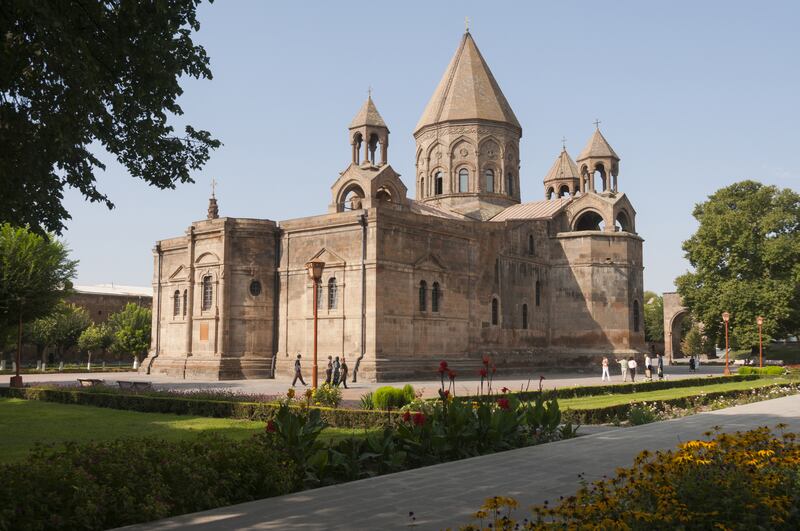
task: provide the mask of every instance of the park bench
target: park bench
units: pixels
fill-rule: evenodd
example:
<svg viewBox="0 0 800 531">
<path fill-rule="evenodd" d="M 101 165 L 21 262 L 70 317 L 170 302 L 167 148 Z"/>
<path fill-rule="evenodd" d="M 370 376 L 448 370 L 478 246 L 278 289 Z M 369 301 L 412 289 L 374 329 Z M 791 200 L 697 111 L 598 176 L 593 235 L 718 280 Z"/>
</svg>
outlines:
<svg viewBox="0 0 800 531">
<path fill-rule="evenodd" d="M 78 378 L 79 385 L 82 387 L 91 387 L 101 385 L 105 382 L 100 379 L 82 378 Z"/>
<path fill-rule="evenodd" d="M 152 382 L 136 381 L 117 381 L 118 385 L 120 389 L 128 389 L 136 391 L 139 390 L 148 390 L 152 389 Z"/>
</svg>

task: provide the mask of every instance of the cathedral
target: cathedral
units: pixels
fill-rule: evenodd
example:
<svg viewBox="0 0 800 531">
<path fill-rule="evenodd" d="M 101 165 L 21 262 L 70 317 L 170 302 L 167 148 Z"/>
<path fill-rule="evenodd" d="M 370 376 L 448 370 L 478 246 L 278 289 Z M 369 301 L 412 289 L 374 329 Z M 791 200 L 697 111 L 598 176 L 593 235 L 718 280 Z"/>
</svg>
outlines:
<svg viewBox="0 0 800 531">
<path fill-rule="evenodd" d="M 302 354 L 306 379 L 310 376 L 316 308 L 320 373 L 328 356 L 346 357 L 352 377 L 372 382 L 434 376 L 441 359 L 466 375 L 474 374 L 486 355 L 505 373 L 598 366 L 601 358 L 632 355 L 644 349 L 642 239 L 635 231 L 635 209 L 618 187 L 620 159 L 597 127 L 576 160 L 563 148 L 543 180 L 543 200 L 521 202 L 519 145 L 523 130 L 471 35 L 467 30 L 415 128 L 416 156 L 412 194 L 389 163 L 389 129 L 369 96 L 349 125 L 350 163 L 333 182 L 327 213 L 283 221 L 221 217 L 213 193 L 206 219 L 192 223 L 183 235 L 157 242 L 154 251 L 153 345 L 140 371 L 189 378 L 233 379 L 290 376 L 297 353 Z M 309 262 L 324 263 L 317 290 L 308 269 Z"/>
</svg>

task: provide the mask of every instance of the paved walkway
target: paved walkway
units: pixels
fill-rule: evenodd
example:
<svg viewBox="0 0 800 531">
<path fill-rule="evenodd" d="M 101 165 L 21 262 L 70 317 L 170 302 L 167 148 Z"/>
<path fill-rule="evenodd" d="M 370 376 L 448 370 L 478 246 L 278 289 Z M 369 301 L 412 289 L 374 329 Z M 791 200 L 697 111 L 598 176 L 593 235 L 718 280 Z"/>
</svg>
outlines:
<svg viewBox="0 0 800 531">
<path fill-rule="evenodd" d="M 94 373 L 51 373 L 22 375 L 25 384 L 46 383 L 65 385 L 75 385 L 78 378 L 100 378 L 113 385 L 119 380 L 151 381 L 156 389 L 188 390 L 224 390 L 239 393 L 273 395 L 283 395 L 291 385 L 291 381 L 285 378 L 226 381 L 202 380 L 188 380 L 158 375 L 145 375 L 134 372 Z M 577 373 L 554 373 L 544 372 L 543 386 L 548 389 L 590 385 L 601 385 L 608 382 L 602 382 L 599 374 Z M 531 377 L 516 375 L 505 377 L 501 374 L 494 380 L 493 387 L 495 391 L 505 387 L 514 390 L 538 388 L 540 372 L 535 372 Z M 711 375 L 721 375 L 723 368 L 714 366 L 701 366 L 697 372 L 689 372 L 688 367 L 682 366 L 668 366 L 665 371 L 665 378 L 670 379 L 679 379 Z M 354 405 L 363 394 L 387 383 L 358 382 L 350 385 L 350 389 L 343 389 L 343 398 Z M 480 387 L 479 378 L 458 377 L 456 391 L 457 395 L 476 394 Z M 440 384 L 438 380 L 406 382 L 412 384 L 417 392 L 421 392 L 426 397 L 436 397 Z M 622 377 L 617 373 L 612 373 L 611 383 L 622 383 Z M 9 376 L 1 376 L 0 385 L 5 386 L 9 384 Z M 637 377 L 637 381 L 643 381 L 642 377 Z M 402 385 L 404 382 L 390 385 Z"/>
<path fill-rule="evenodd" d="M 130 528 L 162 531 L 189 528 L 206 531 L 249 530 L 378 530 L 406 528 L 410 522 L 408 512 L 415 512 L 417 529 L 431 530 L 457 526 L 470 522 L 470 514 L 477 510 L 485 498 L 495 495 L 509 495 L 519 499 L 520 508 L 574 493 L 579 486 L 577 474 L 584 473 L 589 481 L 613 474 L 617 467 L 630 466 L 635 455 L 643 449 L 670 449 L 680 442 L 702 437 L 702 433 L 717 425 L 729 432 L 782 422 L 788 424 L 791 431 L 800 432 L 800 394 L 642 426 L 616 429 L 563 441 L 428 467 L 172 518 Z"/>
</svg>

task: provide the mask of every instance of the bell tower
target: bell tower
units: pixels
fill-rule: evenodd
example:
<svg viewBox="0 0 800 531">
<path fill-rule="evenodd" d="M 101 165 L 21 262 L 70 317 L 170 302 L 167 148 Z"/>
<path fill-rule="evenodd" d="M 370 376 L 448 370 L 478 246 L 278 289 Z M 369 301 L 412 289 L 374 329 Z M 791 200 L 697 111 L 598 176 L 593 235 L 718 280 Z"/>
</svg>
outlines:
<svg viewBox="0 0 800 531">
<path fill-rule="evenodd" d="M 352 147 L 352 163 L 356 165 L 362 165 L 383 166 L 388 164 L 388 154 L 389 130 L 371 98 L 371 88 L 368 97 L 350 124 L 349 129 L 350 140 Z M 380 160 L 375 156 L 380 146 Z"/>
<path fill-rule="evenodd" d="M 599 121 L 595 121 L 596 129 L 586 146 L 577 158 L 577 164 L 580 169 L 580 192 L 614 193 L 618 192 L 617 181 L 620 159 L 599 130 Z M 600 180 L 600 186 L 594 182 L 598 176 Z"/>
</svg>

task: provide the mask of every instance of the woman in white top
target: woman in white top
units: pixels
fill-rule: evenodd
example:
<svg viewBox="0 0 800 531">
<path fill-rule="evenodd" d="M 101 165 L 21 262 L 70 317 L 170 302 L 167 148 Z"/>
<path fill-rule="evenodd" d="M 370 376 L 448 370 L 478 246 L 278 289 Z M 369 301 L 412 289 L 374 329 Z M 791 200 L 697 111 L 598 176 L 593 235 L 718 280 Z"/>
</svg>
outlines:
<svg viewBox="0 0 800 531">
<path fill-rule="evenodd" d="M 608 358 L 607 357 L 603 357 L 602 362 L 602 381 L 606 381 L 606 380 L 610 381 L 609 366 Z"/>
<path fill-rule="evenodd" d="M 628 363 L 628 367 L 632 382 L 635 382 L 635 378 L 637 366 L 637 363 L 634 358 L 629 358 Z"/>
</svg>

